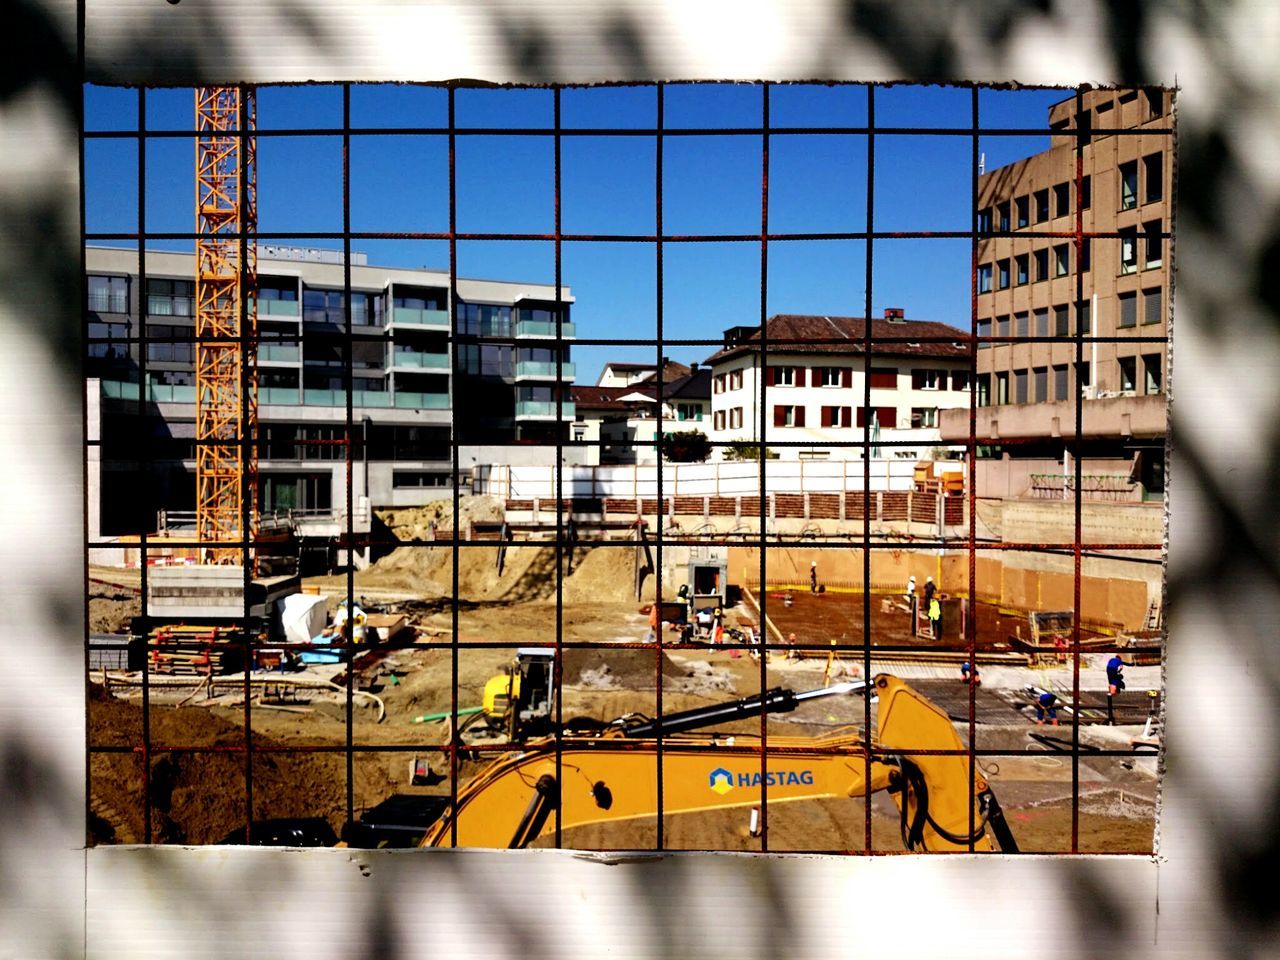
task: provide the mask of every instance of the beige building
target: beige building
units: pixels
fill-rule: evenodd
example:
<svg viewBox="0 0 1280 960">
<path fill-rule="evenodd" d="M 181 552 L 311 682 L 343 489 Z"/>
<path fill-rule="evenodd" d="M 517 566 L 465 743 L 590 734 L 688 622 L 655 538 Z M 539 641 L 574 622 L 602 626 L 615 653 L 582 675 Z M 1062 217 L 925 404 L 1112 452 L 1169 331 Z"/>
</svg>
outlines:
<svg viewBox="0 0 1280 960">
<path fill-rule="evenodd" d="M 975 441 L 996 449 L 1006 465 L 987 463 L 978 476 L 979 495 L 1017 496 L 1037 493 L 1037 485 L 1052 487 L 1075 470 L 1063 455 L 1076 429 L 1075 396 L 1082 396 L 1081 469 L 1122 499 L 1158 496 L 1163 492 L 1163 440 L 1165 432 L 1169 295 L 1173 149 L 1172 126 L 1172 95 L 1158 91 L 1098 90 L 1083 94 L 1079 106 L 1074 96 L 1050 107 L 1051 145 L 1047 151 L 983 174 L 979 180 L 976 298 L 977 334 L 993 340 L 979 343 L 975 385 L 979 396 Z M 956 444 L 968 440 L 968 412 L 942 413 L 943 440 Z M 1090 131 L 1079 151 L 1076 130 Z"/>
</svg>

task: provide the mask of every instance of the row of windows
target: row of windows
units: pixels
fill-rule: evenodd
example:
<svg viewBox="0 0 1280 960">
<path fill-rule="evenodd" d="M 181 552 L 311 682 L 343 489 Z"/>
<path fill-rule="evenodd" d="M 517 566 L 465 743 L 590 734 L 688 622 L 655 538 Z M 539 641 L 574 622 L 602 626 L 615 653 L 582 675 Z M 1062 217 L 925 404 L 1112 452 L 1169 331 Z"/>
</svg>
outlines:
<svg viewBox="0 0 1280 960">
<path fill-rule="evenodd" d="M 976 334 L 980 337 L 1065 337 L 1073 335 L 1069 320 L 1069 305 L 1059 304 L 1051 307 L 1000 315 L 993 318 L 978 318 Z M 1117 312 L 1115 327 L 1130 328 L 1137 326 L 1141 307 L 1141 325 L 1153 325 L 1161 323 L 1164 318 L 1162 307 L 1162 288 L 1156 288 L 1122 293 L 1117 296 Z M 1076 305 L 1076 329 L 1083 334 L 1090 333 L 1090 303 L 1083 302 Z M 979 347 L 990 347 L 991 343 L 983 343 Z"/>
<path fill-rule="evenodd" d="M 999 372 L 993 375 L 983 374 L 978 377 L 978 406 L 1064 401 L 1072 399 L 1069 383 L 1069 372 L 1072 366 L 1077 366 L 1077 385 L 1082 388 L 1092 385 L 1090 364 L 1086 362 L 1078 365 L 1063 364 Z M 1163 393 L 1163 356 L 1157 352 L 1136 357 L 1125 357 L 1116 359 L 1117 389 L 1119 393 L 1129 395 L 1157 395 Z M 994 382 L 994 396 L 991 388 Z"/>
<path fill-rule="evenodd" d="M 898 426 L 896 407 L 886 406 L 873 407 L 828 405 L 818 407 L 820 426 L 825 429 L 865 428 L 869 422 L 875 426 L 891 430 Z M 773 410 L 773 426 L 778 427 L 805 427 L 807 420 L 806 407 L 799 405 L 774 405 Z M 740 429 L 743 423 L 743 408 L 715 411 L 713 418 L 713 430 Z M 927 428 L 936 427 L 938 423 L 938 409 L 934 407 L 916 407 L 911 409 L 910 426 L 914 428 Z"/>
<path fill-rule="evenodd" d="M 766 367 L 765 384 L 770 387 L 823 387 L 852 388 L 852 367 L 810 367 L 778 365 Z M 969 390 L 969 372 L 965 370 L 947 370 L 916 368 L 910 371 L 913 390 L 944 390 L 950 388 L 954 390 Z M 900 370 L 893 368 L 873 368 L 869 371 L 870 388 L 897 389 Z M 743 371 L 739 369 L 713 376 L 713 393 L 717 394 L 743 388 Z"/>
</svg>

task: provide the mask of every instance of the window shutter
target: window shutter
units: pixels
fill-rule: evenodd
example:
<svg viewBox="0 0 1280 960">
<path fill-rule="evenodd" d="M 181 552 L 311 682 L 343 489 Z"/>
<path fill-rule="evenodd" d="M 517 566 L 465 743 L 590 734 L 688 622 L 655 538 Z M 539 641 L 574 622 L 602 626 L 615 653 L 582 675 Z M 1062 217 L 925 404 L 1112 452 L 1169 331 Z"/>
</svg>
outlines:
<svg viewBox="0 0 1280 960">
<path fill-rule="evenodd" d="M 850 388 L 852 385 L 852 368 L 844 367 L 841 372 L 841 383 L 844 388 Z"/>
<path fill-rule="evenodd" d="M 775 367 L 770 366 L 766 367 L 765 378 L 766 386 L 775 386 Z"/>
<path fill-rule="evenodd" d="M 937 385 L 939 390 L 944 390 L 948 389 L 948 372 L 944 370 L 937 373 Z"/>
<path fill-rule="evenodd" d="M 785 410 L 783 406 L 779 405 L 774 407 L 774 412 L 773 423 L 775 427 L 782 427 L 785 423 Z"/>
<path fill-rule="evenodd" d="M 806 408 L 803 406 L 797 406 L 795 409 L 795 426 L 800 427 L 805 427 L 805 412 Z"/>
<path fill-rule="evenodd" d="M 821 426 L 825 428 L 833 426 L 832 419 L 832 414 L 835 408 L 824 406 L 821 409 Z"/>
<path fill-rule="evenodd" d="M 925 384 L 925 373 L 921 370 L 912 370 L 912 389 L 923 389 Z"/>
<path fill-rule="evenodd" d="M 797 387 L 804 387 L 806 384 L 806 368 L 802 366 L 797 366 L 793 368 L 794 370 L 794 385 Z"/>
</svg>

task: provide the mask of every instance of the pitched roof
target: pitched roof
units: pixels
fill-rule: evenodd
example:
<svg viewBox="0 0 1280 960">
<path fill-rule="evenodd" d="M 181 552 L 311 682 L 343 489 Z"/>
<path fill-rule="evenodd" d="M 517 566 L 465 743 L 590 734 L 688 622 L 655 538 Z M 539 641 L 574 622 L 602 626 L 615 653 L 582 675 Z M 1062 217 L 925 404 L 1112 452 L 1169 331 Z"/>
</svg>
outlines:
<svg viewBox="0 0 1280 960">
<path fill-rule="evenodd" d="M 779 314 L 770 318 L 767 324 L 770 353 L 862 355 L 866 331 L 866 318 Z M 871 324 L 872 354 L 945 358 L 963 358 L 969 355 L 968 347 L 962 341 L 967 333 L 949 325 L 933 321 L 872 319 Z M 708 358 L 708 364 L 759 351 L 760 333 L 758 329 L 745 339 L 728 345 Z"/>
<path fill-rule="evenodd" d="M 653 363 L 609 362 L 605 364 L 604 369 L 623 373 L 644 372 L 655 373 L 658 364 Z M 688 375 L 691 371 L 690 367 L 682 363 L 667 359 L 663 365 L 663 381 L 668 382 Z"/>
<path fill-rule="evenodd" d="M 635 394 L 641 394 L 652 400 L 651 389 L 645 383 L 614 387 L 604 387 L 592 385 L 572 385 L 571 390 L 571 397 L 578 408 L 585 409 L 623 411 L 628 410 L 635 401 Z M 623 400 L 629 396 L 632 400 Z"/>
<path fill-rule="evenodd" d="M 684 398 L 690 400 L 709 399 L 711 395 L 712 375 L 708 368 L 702 367 L 681 378 L 671 381 L 664 385 L 663 394 L 665 398 Z"/>
</svg>

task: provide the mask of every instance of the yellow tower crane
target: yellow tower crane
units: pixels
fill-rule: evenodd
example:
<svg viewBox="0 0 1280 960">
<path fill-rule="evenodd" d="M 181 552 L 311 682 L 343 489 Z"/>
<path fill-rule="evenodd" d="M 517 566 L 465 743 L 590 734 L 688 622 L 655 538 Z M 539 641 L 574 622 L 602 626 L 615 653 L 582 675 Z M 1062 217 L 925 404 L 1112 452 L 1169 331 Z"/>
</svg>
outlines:
<svg viewBox="0 0 1280 960">
<path fill-rule="evenodd" d="M 196 89 L 196 291 L 195 336 L 197 527 L 201 563 L 238 564 L 246 558 L 237 542 L 245 540 L 252 546 L 257 533 L 257 466 L 256 443 L 257 400 L 256 211 L 256 91 L 247 87 L 204 87 Z M 249 551 L 249 566 L 254 566 L 254 554 Z"/>
</svg>

